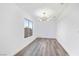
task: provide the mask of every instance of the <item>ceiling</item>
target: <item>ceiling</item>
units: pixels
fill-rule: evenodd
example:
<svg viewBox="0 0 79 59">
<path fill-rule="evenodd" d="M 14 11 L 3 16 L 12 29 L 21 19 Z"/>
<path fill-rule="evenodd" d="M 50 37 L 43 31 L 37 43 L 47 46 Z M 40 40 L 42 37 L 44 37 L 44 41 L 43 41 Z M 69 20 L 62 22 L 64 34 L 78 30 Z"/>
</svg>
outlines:
<svg viewBox="0 0 79 59">
<path fill-rule="evenodd" d="M 15 4 L 20 8 L 26 13 L 33 17 L 34 19 L 38 19 L 38 18 L 35 14 L 36 11 L 41 9 L 46 8 L 50 9 L 55 12 L 54 17 L 52 18 L 57 18 L 58 16 L 62 14 L 62 13 L 65 9 L 68 4 L 58 3 L 17 3 L 19 4 Z"/>
</svg>

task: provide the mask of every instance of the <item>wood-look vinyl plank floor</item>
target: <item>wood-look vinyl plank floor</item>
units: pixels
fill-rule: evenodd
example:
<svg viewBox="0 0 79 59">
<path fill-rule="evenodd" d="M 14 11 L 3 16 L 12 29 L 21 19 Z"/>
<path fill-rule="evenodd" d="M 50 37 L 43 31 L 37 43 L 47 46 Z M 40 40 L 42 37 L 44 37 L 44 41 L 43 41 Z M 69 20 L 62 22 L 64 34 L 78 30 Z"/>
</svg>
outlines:
<svg viewBox="0 0 79 59">
<path fill-rule="evenodd" d="M 64 49 L 58 42 L 56 39 L 50 38 L 38 38 L 29 45 L 23 49 L 23 50 L 16 54 L 16 56 L 70 56 L 68 54 Z"/>
</svg>

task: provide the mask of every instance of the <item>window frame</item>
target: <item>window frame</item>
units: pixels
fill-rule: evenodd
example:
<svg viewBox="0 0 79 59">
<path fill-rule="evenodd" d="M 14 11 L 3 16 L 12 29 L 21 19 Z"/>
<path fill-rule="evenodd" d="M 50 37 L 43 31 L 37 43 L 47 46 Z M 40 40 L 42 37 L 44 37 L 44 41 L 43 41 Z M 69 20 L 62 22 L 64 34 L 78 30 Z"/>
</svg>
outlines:
<svg viewBox="0 0 79 59">
<path fill-rule="evenodd" d="M 31 37 L 33 35 L 33 22 L 30 19 L 24 18 L 25 21 L 24 21 L 24 38 L 28 38 L 28 37 Z M 25 34 L 26 33 L 26 30 L 25 29 L 28 28 L 28 29 L 31 29 L 31 32 L 28 31 L 28 33 L 27 34 Z M 26 23 L 28 23 L 28 26 L 26 26 Z M 30 35 L 28 33 L 31 33 Z M 26 21 L 28 21 L 26 22 Z M 27 36 L 28 35 L 28 36 Z"/>
</svg>

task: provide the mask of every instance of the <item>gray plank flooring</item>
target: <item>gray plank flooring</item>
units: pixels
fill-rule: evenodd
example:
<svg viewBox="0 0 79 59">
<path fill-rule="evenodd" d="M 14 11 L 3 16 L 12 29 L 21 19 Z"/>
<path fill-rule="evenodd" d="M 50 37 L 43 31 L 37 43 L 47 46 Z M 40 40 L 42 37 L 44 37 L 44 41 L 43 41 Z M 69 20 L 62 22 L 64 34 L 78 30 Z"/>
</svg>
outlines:
<svg viewBox="0 0 79 59">
<path fill-rule="evenodd" d="M 23 50 L 16 54 L 16 56 L 70 56 L 68 54 L 63 47 L 59 44 L 57 40 L 53 38 L 36 38 L 36 40 L 34 41 L 29 45 L 23 49 Z"/>
</svg>

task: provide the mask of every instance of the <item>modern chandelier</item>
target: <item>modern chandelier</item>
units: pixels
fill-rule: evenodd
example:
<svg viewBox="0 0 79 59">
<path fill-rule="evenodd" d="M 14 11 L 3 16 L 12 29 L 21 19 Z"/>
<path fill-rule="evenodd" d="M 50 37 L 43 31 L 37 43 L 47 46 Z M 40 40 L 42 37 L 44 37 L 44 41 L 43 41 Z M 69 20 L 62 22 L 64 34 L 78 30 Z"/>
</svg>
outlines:
<svg viewBox="0 0 79 59">
<path fill-rule="evenodd" d="M 50 9 L 45 8 L 40 10 L 37 12 L 37 16 L 38 15 L 40 21 L 49 21 L 54 13 L 54 11 Z"/>
</svg>

